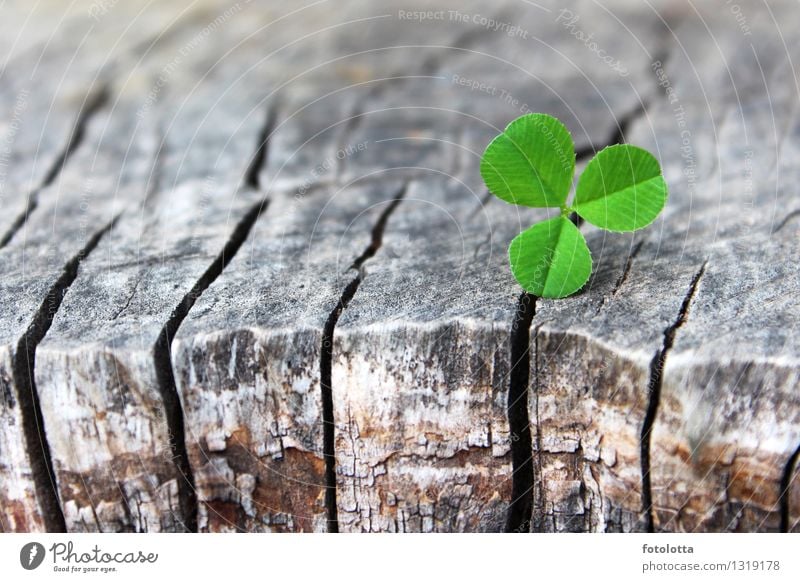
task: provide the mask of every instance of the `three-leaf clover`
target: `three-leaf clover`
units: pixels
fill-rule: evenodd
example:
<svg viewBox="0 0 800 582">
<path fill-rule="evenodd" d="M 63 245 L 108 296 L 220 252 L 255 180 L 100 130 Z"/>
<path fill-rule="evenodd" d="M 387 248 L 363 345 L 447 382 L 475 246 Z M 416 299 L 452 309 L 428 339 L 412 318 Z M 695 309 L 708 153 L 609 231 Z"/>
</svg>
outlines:
<svg viewBox="0 0 800 582">
<path fill-rule="evenodd" d="M 589 163 L 578 181 L 572 205 L 567 204 L 575 169 L 575 149 L 570 133 L 558 119 L 545 114 L 525 114 L 512 122 L 487 147 L 480 164 L 480 172 L 489 190 L 507 203 L 540 208 L 545 207 L 560 208 L 560 215 L 532 226 L 515 237 L 509 248 L 509 259 L 512 273 L 523 288 L 534 295 L 550 298 L 566 297 L 581 289 L 589 279 L 592 269 L 592 258 L 584 237 L 568 216 L 573 211 L 593 225 L 613 232 L 628 232 L 640 229 L 652 223 L 666 204 L 667 186 L 657 159 L 645 150 L 631 145 L 613 145 L 601 150 Z"/>
</svg>

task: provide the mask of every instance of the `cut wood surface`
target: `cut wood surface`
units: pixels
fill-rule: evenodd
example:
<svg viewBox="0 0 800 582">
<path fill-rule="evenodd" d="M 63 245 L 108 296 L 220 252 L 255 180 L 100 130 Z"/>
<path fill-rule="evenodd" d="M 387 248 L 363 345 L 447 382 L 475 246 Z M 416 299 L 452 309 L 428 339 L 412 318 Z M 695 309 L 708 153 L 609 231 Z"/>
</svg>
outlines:
<svg viewBox="0 0 800 582">
<path fill-rule="evenodd" d="M 800 531 L 800 264 L 798 203 L 800 15 L 794 2 L 740 2 L 735 11 L 713 2 L 496 2 L 281 3 L 211 0 L 146 6 L 83 1 L 66 4 L 9 2 L 0 25 L 0 266 L 0 531 L 344 531 L 349 532 Z M 484 147 L 509 121 L 532 110 L 562 118 L 575 138 L 578 171 L 605 145 L 626 142 L 650 149 L 662 164 L 671 195 L 663 215 L 646 230 L 624 236 L 581 225 L 594 259 L 594 274 L 580 294 L 557 301 L 524 295 L 509 271 L 506 250 L 511 239 L 548 211 L 510 206 L 488 195 L 477 170 Z"/>
</svg>

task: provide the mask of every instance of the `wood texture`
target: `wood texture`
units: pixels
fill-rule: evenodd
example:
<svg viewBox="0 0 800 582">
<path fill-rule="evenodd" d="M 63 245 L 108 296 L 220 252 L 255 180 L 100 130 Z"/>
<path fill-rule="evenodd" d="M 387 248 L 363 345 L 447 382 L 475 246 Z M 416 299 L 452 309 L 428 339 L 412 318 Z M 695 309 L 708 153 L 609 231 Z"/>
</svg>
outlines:
<svg viewBox="0 0 800 582">
<path fill-rule="evenodd" d="M 205 1 L 188 8 L 89 3 L 45 11 L 14 3 L 0 27 L 4 64 L 0 78 L 0 237 L 0 379 L 3 397 L 0 437 L 0 527 L 4 531 L 693 531 L 780 531 L 800 528 L 798 357 L 798 205 L 794 187 L 798 154 L 797 11 L 791 2 L 740 2 L 744 21 L 716 4 L 592 2 L 395 4 L 283 6 L 277 3 Z M 507 267 L 506 247 L 514 236 L 548 211 L 512 207 L 488 196 L 476 170 L 483 148 L 510 120 L 531 110 L 563 118 L 576 140 L 579 172 L 594 150 L 622 140 L 648 148 L 660 158 L 671 193 L 665 213 L 646 231 L 624 236 L 581 226 L 594 258 L 594 273 L 583 292 L 558 302 L 523 296 Z"/>
</svg>

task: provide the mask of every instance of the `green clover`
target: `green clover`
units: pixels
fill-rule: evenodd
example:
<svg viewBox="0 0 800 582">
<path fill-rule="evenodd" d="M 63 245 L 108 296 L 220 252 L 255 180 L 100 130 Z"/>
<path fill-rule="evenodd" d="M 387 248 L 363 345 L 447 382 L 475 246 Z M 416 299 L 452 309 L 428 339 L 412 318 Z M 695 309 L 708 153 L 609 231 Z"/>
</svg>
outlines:
<svg viewBox="0 0 800 582">
<path fill-rule="evenodd" d="M 631 145 L 616 145 L 605 148 L 592 159 L 579 179 L 572 206 L 566 204 L 575 169 L 575 151 L 570 133 L 560 121 L 547 114 L 527 114 L 513 121 L 487 147 L 480 164 L 481 175 L 492 193 L 508 203 L 526 206 L 560 208 L 561 215 L 532 226 L 515 237 L 509 248 L 509 259 L 512 273 L 525 291 L 541 297 L 560 298 L 573 294 L 585 285 L 592 271 L 592 258 L 584 237 L 567 215 L 574 211 L 591 224 L 613 232 L 628 232 L 640 229 L 652 223 L 664 207 L 668 192 L 658 161 L 647 151 Z"/>
</svg>

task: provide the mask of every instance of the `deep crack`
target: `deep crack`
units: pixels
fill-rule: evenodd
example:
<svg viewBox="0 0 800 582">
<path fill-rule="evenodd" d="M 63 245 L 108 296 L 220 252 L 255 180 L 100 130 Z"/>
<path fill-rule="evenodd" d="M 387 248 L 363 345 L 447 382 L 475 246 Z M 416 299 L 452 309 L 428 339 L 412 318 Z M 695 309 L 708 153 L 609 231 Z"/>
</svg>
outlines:
<svg viewBox="0 0 800 582">
<path fill-rule="evenodd" d="M 118 216 L 92 236 L 87 243 L 64 267 L 61 275 L 52 286 L 36 312 L 30 325 L 19 341 L 13 360 L 13 374 L 22 420 L 22 428 L 26 449 L 30 458 L 32 477 L 37 498 L 46 530 L 51 533 L 66 531 L 66 523 L 60 503 L 50 449 L 46 436 L 46 429 L 35 379 L 35 364 L 36 350 L 50 328 L 68 290 L 77 277 L 80 264 L 96 247 L 102 238 L 116 223 Z"/>
<path fill-rule="evenodd" d="M 159 335 L 154 347 L 154 361 L 159 390 L 163 401 L 166 420 L 168 428 L 172 455 L 177 469 L 183 478 L 178 481 L 179 506 L 184 520 L 183 525 L 187 531 L 197 531 L 197 501 L 192 470 L 189 462 L 185 439 L 185 427 L 184 416 L 177 389 L 171 357 L 171 344 L 180 326 L 197 300 L 208 287 L 217 279 L 245 241 L 258 218 L 268 205 L 268 201 L 264 198 L 251 207 L 239 222 L 221 252 L 175 308 Z"/>
<path fill-rule="evenodd" d="M 184 415 L 178 393 L 171 356 L 171 344 L 180 326 L 199 297 L 222 273 L 246 240 L 259 217 L 268 206 L 268 198 L 260 200 L 249 209 L 237 224 L 220 253 L 174 309 L 159 335 L 154 346 L 154 362 L 159 389 L 163 402 L 170 442 L 170 446 L 175 465 L 182 477 L 178 484 L 179 505 L 184 527 L 187 531 L 197 531 L 198 504 L 193 473 L 186 448 Z M 242 186 L 258 190 L 260 173 L 268 158 L 269 138 L 273 130 L 277 116 L 275 101 L 273 101 L 259 135 L 255 152 L 245 172 Z"/>
<path fill-rule="evenodd" d="M 32 213 L 38 206 L 39 193 L 54 182 L 66 165 L 72 155 L 83 142 L 88 124 L 94 115 L 108 102 L 110 94 L 108 86 L 102 85 L 100 89 L 91 94 L 87 95 L 86 99 L 74 122 L 72 131 L 65 146 L 50 167 L 39 185 L 30 192 L 26 206 L 22 213 L 18 216 L 0 240 L 0 248 L 5 247 L 26 223 Z"/>
<path fill-rule="evenodd" d="M 358 271 L 357 275 L 346 285 L 336 305 L 329 315 L 323 329 L 320 358 L 320 378 L 323 422 L 323 454 L 325 462 L 325 503 L 327 518 L 327 528 L 329 533 L 339 533 L 338 520 L 335 441 L 335 420 L 333 406 L 332 373 L 333 343 L 335 329 L 341 315 L 355 295 L 365 276 L 363 270 L 364 263 L 374 256 L 381 247 L 386 226 L 391 215 L 406 195 L 407 188 L 406 183 L 382 213 L 371 231 L 371 242 L 350 267 Z"/>
<path fill-rule="evenodd" d="M 664 331 L 662 347 L 656 353 L 650 363 L 650 373 L 648 385 L 648 392 L 649 400 L 641 434 L 642 510 L 648 532 L 655 532 L 655 525 L 652 502 L 651 463 L 651 441 L 652 431 L 658 410 L 663 379 L 663 372 L 667 356 L 674 344 L 675 337 L 679 328 L 687 321 L 691 304 L 706 268 L 705 262 L 693 278 L 681 306 L 675 321 Z"/>
<path fill-rule="evenodd" d="M 510 350 L 511 366 L 507 409 L 510 432 L 512 464 L 512 492 L 506 522 L 505 532 L 523 533 L 529 531 L 532 517 L 534 476 L 533 469 L 533 453 L 528 403 L 530 372 L 530 330 L 536 307 L 536 296 L 523 292 L 519 299 L 510 335 Z"/>
</svg>

